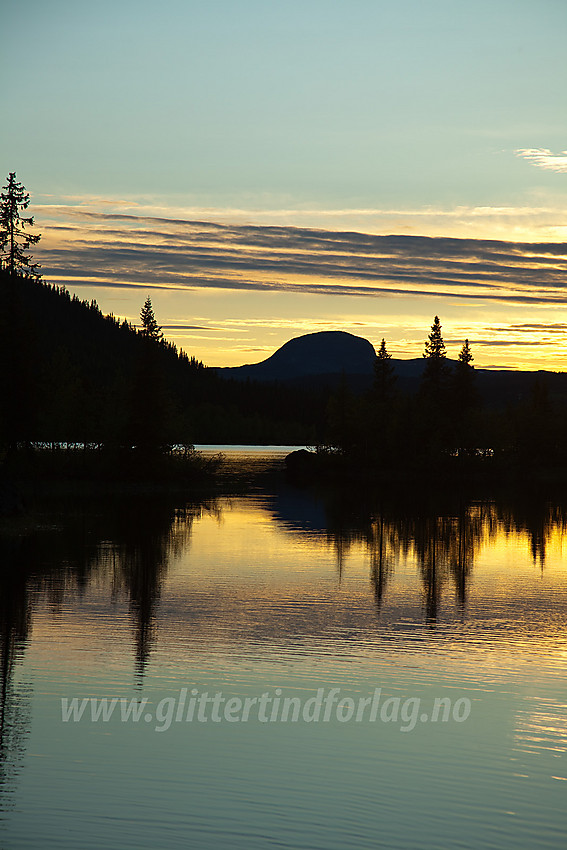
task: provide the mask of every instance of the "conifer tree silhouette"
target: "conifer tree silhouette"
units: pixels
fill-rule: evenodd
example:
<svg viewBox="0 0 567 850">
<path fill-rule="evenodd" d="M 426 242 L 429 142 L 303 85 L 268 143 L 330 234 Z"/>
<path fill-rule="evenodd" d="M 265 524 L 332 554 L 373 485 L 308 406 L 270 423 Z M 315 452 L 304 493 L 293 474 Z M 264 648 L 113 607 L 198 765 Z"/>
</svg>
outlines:
<svg viewBox="0 0 567 850">
<path fill-rule="evenodd" d="M 464 413 L 477 402 L 474 381 L 474 368 L 471 363 L 474 360 L 468 339 L 466 339 L 459 354 L 455 368 L 454 381 L 453 380 L 454 388 L 455 402 L 457 409 Z"/>
<path fill-rule="evenodd" d="M 144 304 L 140 314 L 140 319 L 142 323 L 140 334 L 146 338 L 161 343 L 163 340 L 163 335 L 161 327 L 157 323 L 154 313 L 150 296 L 148 296 Z"/>
<path fill-rule="evenodd" d="M 389 402 L 392 398 L 396 381 L 396 377 L 394 369 L 390 361 L 392 358 L 386 347 L 385 339 L 382 339 L 381 343 L 374 366 L 374 390 L 377 401 L 382 404 Z"/>
<path fill-rule="evenodd" d="M 470 366 L 474 358 L 471 351 L 468 339 L 465 339 L 465 342 L 458 357 L 458 361 L 465 366 Z"/>
<path fill-rule="evenodd" d="M 452 381 L 451 396 L 452 417 L 454 428 L 455 444 L 461 448 L 466 448 L 467 444 L 474 443 L 473 432 L 478 429 L 478 424 L 472 415 L 474 411 L 480 404 L 480 398 L 476 388 L 474 367 L 472 365 L 473 357 L 468 338 L 466 339 L 458 356 Z"/>
<path fill-rule="evenodd" d="M 424 349 L 425 367 L 422 374 L 417 400 L 422 429 L 421 440 L 424 455 L 435 454 L 446 444 L 448 436 L 448 422 L 447 409 L 450 372 L 447 360 L 445 344 L 442 335 L 439 317 L 435 315 Z"/>
<path fill-rule="evenodd" d="M 440 318 L 436 315 L 426 342 L 423 356 L 426 361 L 422 379 L 422 389 L 427 392 L 433 401 L 438 401 L 439 397 L 446 388 L 448 369 L 445 344 L 442 336 Z"/>
<path fill-rule="evenodd" d="M 441 331 L 441 324 L 437 314 L 431 327 L 431 331 L 425 344 L 424 358 L 434 360 L 440 360 L 446 358 L 446 350 Z"/>
<path fill-rule="evenodd" d="M 41 276 L 38 272 L 39 264 L 31 262 L 31 257 L 26 253 L 29 247 L 38 243 L 41 235 L 27 232 L 26 228 L 34 225 L 34 217 L 22 217 L 21 212 L 27 209 L 30 201 L 30 197 L 22 183 L 16 181 L 16 172 L 9 172 L 7 183 L 0 194 L 0 266 L 8 271 L 10 275 L 24 274 L 29 277 L 39 280 Z"/>
</svg>

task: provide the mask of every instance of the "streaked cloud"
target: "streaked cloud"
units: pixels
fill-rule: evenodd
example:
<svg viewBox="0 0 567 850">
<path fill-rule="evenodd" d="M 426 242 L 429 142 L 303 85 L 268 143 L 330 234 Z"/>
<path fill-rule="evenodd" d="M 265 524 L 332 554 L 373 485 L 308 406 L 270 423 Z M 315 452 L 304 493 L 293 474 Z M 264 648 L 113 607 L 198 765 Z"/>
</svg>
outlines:
<svg viewBox="0 0 567 850">
<path fill-rule="evenodd" d="M 165 324 L 161 325 L 162 330 L 203 330 L 209 329 L 202 326 L 188 324 L 186 323 L 182 323 L 178 324 Z"/>
<path fill-rule="evenodd" d="M 511 324 L 503 328 L 495 329 L 504 331 L 508 333 L 511 332 L 518 331 L 522 332 L 529 331 L 540 333 L 545 332 L 546 334 L 563 336 L 567 335 L 567 323 L 563 323 L 559 322 L 555 323 L 531 322 L 525 323 Z"/>
<path fill-rule="evenodd" d="M 520 340 L 506 339 L 496 340 L 498 339 L 475 339 L 475 346 L 494 347 L 534 346 L 533 340 L 529 339 Z M 556 340 L 538 340 L 537 345 L 556 345 Z"/>
<path fill-rule="evenodd" d="M 494 238 L 517 241 L 559 240 L 567 236 L 567 207 L 556 199 L 536 205 L 471 205 L 461 204 L 450 207 L 434 205 L 402 207 L 356 207 L 288 206 L 278 197 L 262 198 L 248 207 L 228 206 L 204 206 L 188 196 L 185 202 L 175 197 L 165 199 L 149 196 L 129 199 L 86 196 L 63 196 L 57 199 L 43 195 L 34 197 L 36 204 L 33 210 L 40 221 L 55 215 L 77 220 L 90 216 L 97 217 L 119 215 L 124 220 L 141 218 L 151 222 L 168 221 L 173 224 L 179 221 L 216 222 L 220 224 L 244 224 L 296 226 L 368 233 L 397 233 L 412 235 Z"/>
<path fill-rule="evenodd" d="M 516 155 L 525 159 L 532 164 L 540 168 L 563 173 L 567 172 L 567 151 L 563 151 L 559 154 L 554 154 L 551 150 L 543 148 L 535 148 L 533 149 L 519 149 L 515 151 Z"/>
<path fill-rule="evenodd" d="M 250 360 L 253 352 L 267 356 L 290 337 L 321 330 L 342 329 L 368 338 L 376 347 L 383 336 L 395 357 L 420 357 L 433 314 L 440 313 L 447 349 L 456 357 L 464 338 L 471 340 L 477 366 L 489 365 L 562 369 L 567 363 L 567 336 L 564 318 L 567 305 L 567 243 L 553 239 L 532 241 L 403 234 L 381 235 L 362 230 L 237 221 L 136 214 L 115 208 L 110 212 L 74 207 L 52 206 L 37 217 L 44 237 L 34 253 L 42 264 L 45 280 L 64 285 L 82 297 L 96 298 L 104 309 L 136 323 L 144 294 L 151 294 L 159 321 L 169 338 L 210 365 L 237 365 Z"/>
<path fill-rule="evenodd" d="M 98 213 L 74 209 L 71 215 L 74 225 L 47 224 L 38 256 L 47 278 L 66 285 L 173 290 L 213 290 L 271 292 L 359 297 L 416 296 L 442 296 L 471 301 L 567 305 L 567 243 L 548 242 L 508 242 L 496 240 L 400 235 L 383 235 L 292 226 L 235 224 L 112 213 Z"/>
</svg>

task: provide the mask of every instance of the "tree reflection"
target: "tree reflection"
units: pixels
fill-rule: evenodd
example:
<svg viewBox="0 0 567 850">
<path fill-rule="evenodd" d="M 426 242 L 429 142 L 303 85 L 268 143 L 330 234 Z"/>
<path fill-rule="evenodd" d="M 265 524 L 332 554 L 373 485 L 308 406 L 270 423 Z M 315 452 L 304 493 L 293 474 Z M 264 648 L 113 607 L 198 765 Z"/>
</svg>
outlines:
<svg viewBox="0 0 567 850">
<path fill-rule="evenodd" d="M 542 499 L 519 490 L 515 497 L 509 503 L 497 505 L 498 518 L 508 534 L 527 535 L 529 542 L 534 566 L 538 566 L 544 571 L 548 544 L 552 535 L 558 532 L 562 534 L 567 530 L 567 515 L 564 505 L 559 502 L 550 500 L 548 494 Z"/>
<path fill-rule="evenodd" d="M 25 739 L 30 729 L 30 688 L 14 682 L 14 669 L 17 660 L 23 653 L 30 629 L 30 601 L 28 585 L 28 566 L 24 544 L 17 538 L 4 539 L 0 537 L 1 590 L 0 597 L 0 793 L 3 798 L 0 802 L 1 810 L 6 808 L 5 793 L 13 790 L 14 778 L 25 751 Z"/>
<path fill-rule="evenodd" d="M 24 655 L 31 631 L 34 605 L 46 601 L 55 614 L 72 591 L 82 597 L 97 582 L 110 579 L 111 594 L 126 593 L 133 620 L 136 676 L 139 684 L 155 638 L 157 605 L 170 561 L 189 541 L 193 520 L 204 508 L 215 509 L 215 504 L 198 501 L 179 507 L 174 497 L 129 498 L 96 499 L 92 498 L 54 503 L 23 521 L 21 528 L 0 535 L 0 812 L 6 808 L 6 793 L 13 791 L 15 775 L 25 751 L 25 740 L 30 728 L 30 688 L 15 682 L 15 668 Z"/>
<path fill-rule="evenodd" d="M 170 560 L 174 555 L 189 544 L 194 516 L 203 509 L 200 504 L 187 505 L 180 509 L 174 507 L 162 498 L 145 498 L 129 504 L 116 518 L 112 534 L 114 545 L 111 550 L 114 575 L 114 591 L 124 590 L 128 595 L 134 630 L 135 670 L 138 686 L 142 683 L 145 668 L 155 641 L 157 626 L 156 611 Z"/>
<path fill-rule="evenodd" d="M 454 522 L 454 532 L 448 546 L 448 562 L 449 572 L 453 579 L 455 587 L 457 601 L 463 616 L 466 608 L 469 581 L 472 574 L 475 559 L 484 541 L 493 538 L 497 532 L 497 526 L 492 506 L 480 503 L 471 505 L 461 502 L 459 512 Z"/>
<path fill-rule="evenodd" d="M 324 506 L 324 521 L 321 530 L 334 550 L 340 580 L 344 572 L 348 554 L 356 542 L 364 544 L 369 557 L 371 585 L 378 610 L 382 609 L 398 563 L 415 561 L 422 584 L 424 620 L 433 627 L 438 621 L 445 587 L 453 586 L 461 617 L 465 616 L 470 583 L 480 550 L 500 533 L 527 535 L 534 563 L 544 568 L 547 544 L 553 534 L 567 532 L 567 506 L 560 500 L 530 498 L 529 494 L 509 494 L 496 500 L 475 497 L 462 492 L 438 492 L 434 489 L 424 496 L 410 492 L 401 493 L 393 488 L 376 496 L 366 493 L 330 491 L 324 495 L 317 493 L 317 501 Z M 289 527 L 299 530 L 301 525 L 293 511 L 293 500 L 287 491 L 284 513 L 274 504 L 274 515 Z M 301 491 L 301 511 L 305 513 L 305 492 Z"/>
<path fill-rule="evenodd" d="M 414 545 L 424 589 L 424 601 L 426 622 L 435 626 L 438 614 L 440 586 L 446 572 L 446 556 L 447 534 L 443 534 L 444 528 L 443 518 L 437 517 L 426 517 L 414 524 Z"/>
<path fill-rule="evenodd" d="M 377 518 L 372 521 L 366 543 L 370 558 L 370 573 L 377 609 L 380 610 L 387 585 L 394 572 L 396 555 L 395 543 L 392 538 L 392 526 L 386 521 L 381 511 Z"/>
</svg>

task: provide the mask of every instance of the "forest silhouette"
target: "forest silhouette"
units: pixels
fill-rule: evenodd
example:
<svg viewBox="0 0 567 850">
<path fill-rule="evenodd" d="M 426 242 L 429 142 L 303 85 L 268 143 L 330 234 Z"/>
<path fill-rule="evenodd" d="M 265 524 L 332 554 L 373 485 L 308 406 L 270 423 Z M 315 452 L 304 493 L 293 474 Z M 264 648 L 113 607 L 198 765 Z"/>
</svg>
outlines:
<svg viewBox="0 0 567 850">
<path fill-rule="evenodd" d="M 104 316 L 95 302 L 83 301 L 65 289 L 4 270 L 0 272 L 0 296 L 5 307 L 0 316 L 0 339 L 2 362 L 10 366 L 1 375 L 0 439 L 5 461 L 30 452 L 35 445 L 58 450 L 59 464 L 75 463 L 60 446 L 74 444 L 117 460 L 131 454 L 133 464 L 156 455 L 167 455 L 174 445 L 190 446 L 195 443 L 315 443 L 315 429 L 311 422 L 317 422 L 317 401 L 313 395 L 270 385 L 262 386 L 223 378 L 155 333 L 148 333 L 142 316 L 140 329 L 111 315 Z M 148 298 L 142 310 L 148 322 L 158 327 Z"/>
</svg>

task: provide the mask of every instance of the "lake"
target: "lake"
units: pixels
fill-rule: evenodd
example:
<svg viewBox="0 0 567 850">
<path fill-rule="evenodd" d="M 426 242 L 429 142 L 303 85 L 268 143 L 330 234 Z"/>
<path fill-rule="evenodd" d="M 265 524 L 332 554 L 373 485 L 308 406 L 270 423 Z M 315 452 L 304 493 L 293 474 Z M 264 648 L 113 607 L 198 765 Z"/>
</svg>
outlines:
<svg viewBox="0 0 567 850">
<path fill-rule="evenodd" d="M 48 499 L 2 537 L 1 597 L 0 846 L 5 850 L 122 850 L 126 848 L 303 848 L 311 850 L 502 848 L 564 848 L 567 843 L 567 503 L 517 492 L 508 495 L 328 492 L 294 488 L 276 476 L 261 475 L 246 492 L 188 499 L 134 494 Z M 256 460 L 262 472 L 281 468 L 284 449 L 224 449 L 231 471 L 242 454 L 247 476 Z"/>
</svg>

